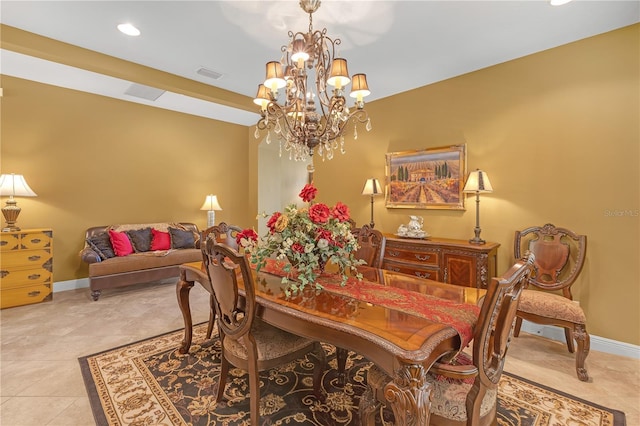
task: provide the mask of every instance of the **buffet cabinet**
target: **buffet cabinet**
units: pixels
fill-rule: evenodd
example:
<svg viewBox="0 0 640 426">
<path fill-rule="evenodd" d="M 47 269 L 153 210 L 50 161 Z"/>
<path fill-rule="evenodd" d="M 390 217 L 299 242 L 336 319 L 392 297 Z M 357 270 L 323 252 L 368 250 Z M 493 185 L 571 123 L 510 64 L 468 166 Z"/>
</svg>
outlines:
<svg viewBox="0 0 640 426">
<path fill-rule="evenodd" d="M 486 288 L 490 279 L 496 276 L 497 270 L 497 251 L 500 244 L 491 242 L 481 245 L 472 244 L 465 240 L 461 240 L 431 237 L 426 239 L 400 238 L 390 234 L 385 234 L 386 240 L 386 246 L 383 261 L 383 268 L 385 269 L 452 284 L 469 287 Z"/>
<path fill-rule="evenodd" d="M 53 257 L 53 241 L 51 229 L 31 229 L 27 230 L 0 232 L 0 308 L 5 308 L 30 304 L 51 300 L 53 277 L 52 273 Z"/>
</svg>

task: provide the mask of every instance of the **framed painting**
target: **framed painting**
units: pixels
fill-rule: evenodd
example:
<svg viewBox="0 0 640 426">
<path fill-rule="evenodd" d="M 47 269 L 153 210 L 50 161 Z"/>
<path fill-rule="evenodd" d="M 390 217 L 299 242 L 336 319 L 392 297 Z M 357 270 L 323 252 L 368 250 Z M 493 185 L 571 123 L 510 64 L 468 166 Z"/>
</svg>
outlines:
<svg viewBox="0 0 640 426">
<path fill-rule="evenodd" d="M 466 175 L 466 144 L 421 150 L 390 153 L 386 153 L 386 208 L 442 209 L 464 210 L 463 186 Z"/>
</svg>

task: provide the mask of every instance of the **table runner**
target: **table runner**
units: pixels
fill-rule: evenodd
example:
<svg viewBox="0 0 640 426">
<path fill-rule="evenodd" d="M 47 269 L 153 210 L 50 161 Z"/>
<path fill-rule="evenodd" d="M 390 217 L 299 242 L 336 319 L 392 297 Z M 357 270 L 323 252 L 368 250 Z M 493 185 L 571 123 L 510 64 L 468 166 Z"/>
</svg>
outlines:
<svg viewBox="0 0 640 426">
<path fill-rule="evenodd" d="M 475 326 L 477 322 L 480 310 L 478 306 L 470 304 L 453 302 L 453 301 L 409 290 L 386 286 L 365 280 L 360 281 L 356 278 L 350 276 L 345 285 L 341 285 L 342 277 L 336 274 L 323 273 L 318 276 L 318 283 L 327 291 L 377 305 L 401 311 L 405 313 L 422 317 L 431 321 L 451 326 L 459 335 L 461 339 L 461 349 L 467 346 L 473 338 Z M 295 279 L 295 273 L 283 271 L 287 262 L 268 258 L 260 271 L 279 276 L 287 276 L 291 279 Z M 254 263 L 251 268 L 255 268 Z"/>
</svg>

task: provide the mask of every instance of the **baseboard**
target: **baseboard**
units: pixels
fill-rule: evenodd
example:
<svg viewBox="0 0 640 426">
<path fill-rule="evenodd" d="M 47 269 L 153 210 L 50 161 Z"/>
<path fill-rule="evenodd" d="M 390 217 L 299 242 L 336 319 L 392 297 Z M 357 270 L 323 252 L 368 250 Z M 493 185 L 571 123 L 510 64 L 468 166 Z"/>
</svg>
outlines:
<svg viewBox="0 0 640 426">
<path fill-rule="evenodd" d="M 598 351 L 632 358 L 636 359 L 640 359 L 640 346 L 631 344 L 593 335 L 590 335 L 590 349 L 594 351 Z M 521 331 L 547 338 L 557 341 L 565 343 L 565 339 L 564 330 L 559 327 L 540 325 L 524 320 L 523 321 Z"/>
<path fill-rule="evenodd" d="M 632 358 L 636 359 L 640 359 L 640 346 L 634 345 L 597 336 L 591 335 L 590 338 L 591 350 L 603 352 Z M 524 320 L 521 331 L 537 335 L 557 341 L 565 342 L 564 330 L 558 327 L 540 325 Z M 90 287 L 88 278 L 81 279 L 55 282 L 53 290 L 54 293 L 64 291 Z"/>
</svg>

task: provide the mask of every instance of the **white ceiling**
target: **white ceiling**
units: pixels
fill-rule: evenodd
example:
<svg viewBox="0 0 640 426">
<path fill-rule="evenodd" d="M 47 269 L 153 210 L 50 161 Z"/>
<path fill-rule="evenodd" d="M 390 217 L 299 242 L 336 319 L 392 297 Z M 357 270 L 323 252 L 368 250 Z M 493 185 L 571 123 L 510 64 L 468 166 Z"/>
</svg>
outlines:
<svg viewBox="0 0 640 426">
<path fill-rule="evenodd" d="M 608 1 L 577 0 L 560 7 L 550 6 L 546 0 L 512 1 L 324 1 L 313 17 L 314 30 L 326 27 L 329 37 L 343 39 L 339 54 L 348 59 L 350 73 L 366 72 L 372 94 L 366 101 L 378 99 L 639 22 L 640 18 L 640 0 Z M 309 17 L 299 8 L 298 1 L 16 1 L 1 0 L 0 5 L 0 21 L 4 24 L 252 97 L 264 76 L 264 63 L 281 58 L 280 47 L 288 42 L 287 31 L 307 31 Z M 0 73 L 133 101 L 140 101 L 123 93 L 132 83 L 1 50 Z M 176 94 L 165 93 L 156 101 L 142 101 L 147 104 L 246 125 L 255 123 L 257 115 Z M 139 37 L 127 37 L 116 30 L 116 24 L 130 22 L 143 32 Z M 202 67 L 221 73 L 222 79 L 214 80 L 195 73 Z"/>
</svg>

